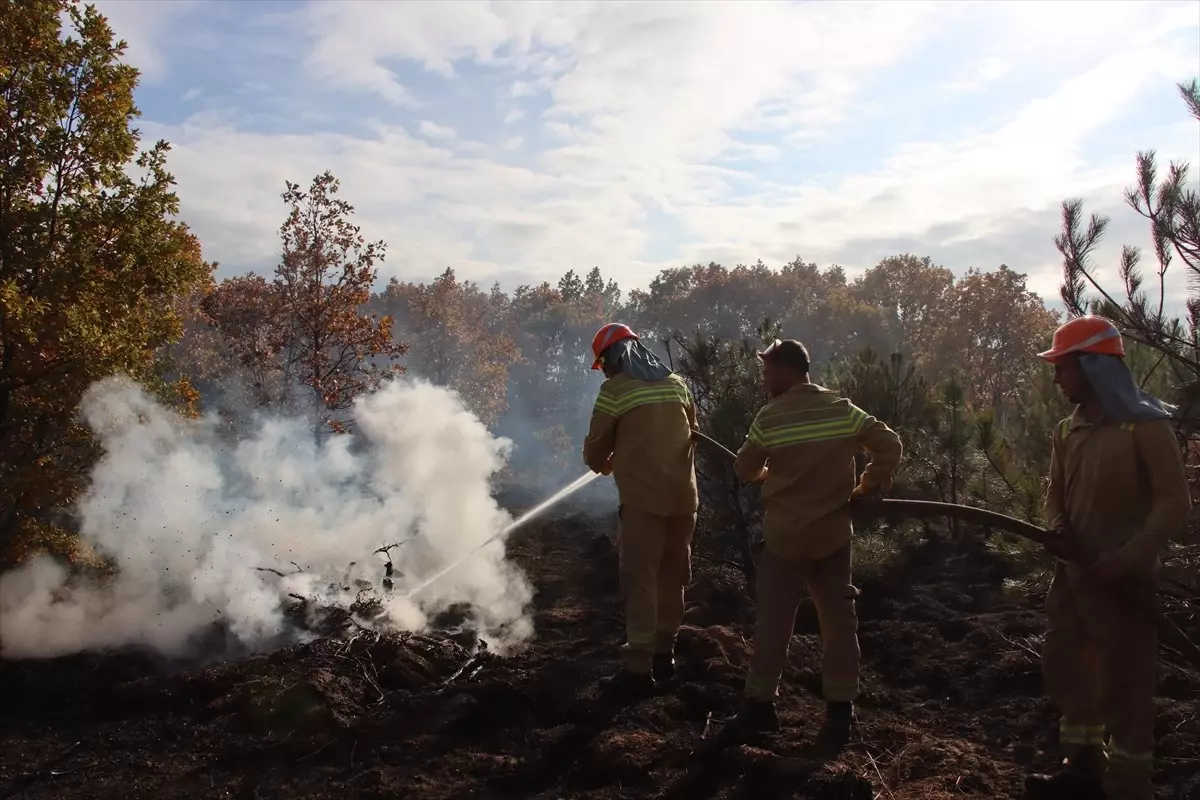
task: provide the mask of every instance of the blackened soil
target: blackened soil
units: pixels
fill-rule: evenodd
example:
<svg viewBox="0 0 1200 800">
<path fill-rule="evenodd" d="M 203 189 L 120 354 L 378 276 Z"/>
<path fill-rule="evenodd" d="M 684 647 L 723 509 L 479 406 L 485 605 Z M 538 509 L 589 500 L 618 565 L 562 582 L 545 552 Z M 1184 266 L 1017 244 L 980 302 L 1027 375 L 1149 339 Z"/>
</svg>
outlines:
<svg viewBox="0 0 1200 800">
<path fill-rule="evenodd" d="M 1024 772 L 1046 768 L 1055 720 L 1042 694 L 1037 660 L 1042 614 L 1003 593 L 1006 565 L 994 555 L 933 544 L 907 551 L 879 580 L 862 582 L 861 639 L 865 671 L 857 734 L 839 755 L 822 755 L 812 744 L 824 710 L 819 693 L 819 639 L 811 607 L 801 608 L 780 704 L 785 731 L 771 740 L 716 747 L 701 735 L 711 714 L 714 732 L 737 709 L 753 610 L 739 576 L 698 566 L 680 647 L 677 684 L 653 697 L 630 703 L 601 694 L 597 680 L 612 670 L 622 635 L 615 557 L 603 535 L 606 523 L 570 515 L 531 525 L 513 538 L 509 549 L 536 585 L 536 640 L 522 655 L 506 658 L 475 652 L 444 636 L 362 634 L 350 641 L 327 639 L 230 663 L 180 670 L 134 652 L 0 663 L 0 798 L 411 798 L 818 798 L 854 800 L 1018 797 Z M 1157 750 L 1159 798 L 1200 798 L 1200 677 L 1166 654 L 1160 689 Z"/>
</svg>

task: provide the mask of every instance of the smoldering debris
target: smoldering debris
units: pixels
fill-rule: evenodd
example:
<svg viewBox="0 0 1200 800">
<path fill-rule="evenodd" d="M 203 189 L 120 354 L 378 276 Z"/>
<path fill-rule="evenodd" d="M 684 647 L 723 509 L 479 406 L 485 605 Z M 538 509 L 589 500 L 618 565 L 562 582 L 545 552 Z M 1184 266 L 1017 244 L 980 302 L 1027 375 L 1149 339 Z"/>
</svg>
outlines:
<svg viewBox="0 0 1200 800">
<path fill-rule="evenodd" d="M 253 652 L 302 637 L 354 628 L 426 630 L 434 616 L 456 605 L 469 608 L 469 625 L 499 652 L 519 645 L 533 633 L 527 609 L 533 592 L 524 575 L 506 560 L 503 543 L 486 549 L 413 599 L 405 591 L 506 527 L 512 519 L 491 496 L 490 478 L 503 466 L 511 442 L 492 436 L 450 390 L 406 378 L 358 400 L 352 410 L 355 435 L 329 436 L 318 445 L 307 420 L 260 416 L 251 435 L 229 442 L 215 419 L 182 420 L 127 379 L 113 378 L 93 385 L 80 407 L 84 418 L 100 439 L 104 453 L 77 508 L 82 537 L 117 566 L 115 575 L 104 581 L 78 581 L 58 562 L 44 556 L 0 577 L 0 655 L 6 658 L 44 657 L 131 644 L 174 657 L 189 654 L 221 628 L 231 648 Z"/>
</svg>

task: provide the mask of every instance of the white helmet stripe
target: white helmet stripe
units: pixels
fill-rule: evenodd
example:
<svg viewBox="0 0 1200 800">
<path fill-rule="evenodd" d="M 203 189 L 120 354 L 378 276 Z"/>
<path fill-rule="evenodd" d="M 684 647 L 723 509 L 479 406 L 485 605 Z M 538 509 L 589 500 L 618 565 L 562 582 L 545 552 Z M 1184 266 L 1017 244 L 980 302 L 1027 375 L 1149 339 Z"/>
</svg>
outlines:
<svg viewBox="0 0 1200 800">
<path fill-rule="evenodd" d="M 1067 348 L 1062 352 L 1074 352 L 1094 345 L 1111 338 L 1118 337 L 1120 334 L 1116 327 L 1110 325 L 1107 329 L 1094 335 L 1083 341 Z"/>
</svg>

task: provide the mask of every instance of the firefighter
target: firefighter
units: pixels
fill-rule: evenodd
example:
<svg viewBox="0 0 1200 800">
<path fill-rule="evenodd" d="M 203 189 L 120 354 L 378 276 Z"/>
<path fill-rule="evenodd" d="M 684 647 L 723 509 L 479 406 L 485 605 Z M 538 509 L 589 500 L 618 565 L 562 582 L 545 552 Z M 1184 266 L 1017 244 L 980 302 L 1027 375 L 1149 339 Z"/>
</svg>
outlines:
<svg viewBox="0 0 1200 800">
<path fill-rule="evenodd" d="M 622 649 L 622 669 L 602 682 L 604 687 L 641 695 L 654 690 L 657 681 L 669 681 L 675 674 L 674 648 L 684 612 L 684 591 L 691 578 L 691 545 L 698 503 L 692 435 L 696 422 L 694 402 L 687 385 L 644 346 L 628 326 L 611 322 L 597 331 L 592 344 L 594 370 L 603 370 L 606 379 L 600 387 L 583 447 L 583 461 L 594 472 L 613 475 L 619 492 L 618 552 L 620 580 L 625 609 L 626 641 Z"/>
<path fill-rule="evenodd" d="M 742 481 L 763 483 L 764 543 L 757 565 L 756 626 L 752 661 L 745 682 L 745 705 L 734 724 L 749 733 L 771 733 L 780 727 L 774 700 L 787 656 L 798 604 L 806 588 L 817 610 L 823 645 L 822 689 L 828 706 L 822 737 L 837 748 L 845 744 L 850 734 L 854 703 L 859 690 L 859 651 L 855 602 L 858 591 L 852 584 L 851 520 L 848 503 L 852 496 L 878 497 L 888 490 L 902 455 L 902 442 L 893 430 L 838 394 L 811 382 L 809 353 L 799 341 L 776 341 L 760 354 L 765 387 L 772 398 L 756 417 L 734 464 Z M 856 486 L 854 456 L 865 449 L 872 457 Z"/>
<path fill-rule="evenodd" d="M 1063 768 L 1055 773 L 1027 777 L 1027 792 L 1034 797 L 1091 796 L 1119 800 L 1152 800 L 1154 696 L 1157 664 L 1157 632 L 1154 614 L 1160 553 L 1183 527 L 1191 505 L 1182 456 L 1169 419 L 1173 408 L 1138 388 L 1125 362 L 1122 337 L 1112 322 L 1095 315 L 1069 320 L 1054 333 L 1051 349 L 1037 355 L 1053 365 L 1055 382 L 1075 410 L 1054 431 L 1046 508 L 1055 539 L 1047 548 L 1058 558 L 1045 606 L 1048 621 L 1041 662 L 1046 689 L 1061 714 L 1058 739 Z"/>
</svg>

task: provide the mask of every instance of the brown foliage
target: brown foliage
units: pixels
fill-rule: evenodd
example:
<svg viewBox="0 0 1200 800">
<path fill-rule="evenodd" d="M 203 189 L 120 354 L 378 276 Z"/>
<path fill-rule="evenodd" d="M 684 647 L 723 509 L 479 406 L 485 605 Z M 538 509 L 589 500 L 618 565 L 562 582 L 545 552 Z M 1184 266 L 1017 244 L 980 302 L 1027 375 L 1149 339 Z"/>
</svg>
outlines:
<svg viewBox="0 0 1200 800">
<path fill-rule="evenodd" d="M 518 358 L 507 296 L 496 287 L 484 294 L 473 282 L 458 282 L 452 269 L 448 268 L 431 284 L 400 283 L 394 277 L 373 303 L 398 319 L 398 333 L 419 344 L 409 356 L 409 368 L 434 383 L 452 388 L 460 394 L 467 406 L 486 424 L 494 424 L 508 407 L 506 391 L 510 367 Z"/>
<path fill-rule="evenodd" d="M 272 286 L 280 312 L 278 337 L 283 357 L 285 399 L 289 397 L 292 379 L 312 390 L 317 400 L 318 413 L 325 422 L 332 413 L 348 408 L 356 397 L 379 386 L 386 376 L 403 372 L 403 367 L 389 362 L 407 352 L 407 347 L 391 338 L 392 319 L 363 312 L 377 274 L 376 261 L 383 261 L 385 245 L 382 241 L 367 243 L 357 227 L 349 221 L 354 207 L 336 197 L 340 183 L 327 171 L 314 179 L 307 193 L 290 181 L 282 197 L 292 208 L 280 231 L 284 249 Z"/>
<path fill-rule="evenodd" d="M 327 171 L 316 177 L 307 193 L 291 182 L 281 197 L 292 207 L 280 231 L 283 245 L 280 263 L 272 280 L 250 274 L 225 279 L 199 301 L 194 319 L 203 322 L 190 331 L 191 367 L 205 382 L 219 388 L 218 407 L 248 406 L 311 414 L 318 439 L 323 428 L 344 432 L 347 421 L 337 418 L 359 395 L 378 388 L 387 377 L 404 371 L 394 360 L 407 352 L 407 346 L 392 338 L 392 318 L 369 313 L 370 291 L 386 246 L 381 242 L 367 243 L 350 219 L 354 207 L 336 197 L 340 185 Z"/>
</svg>

